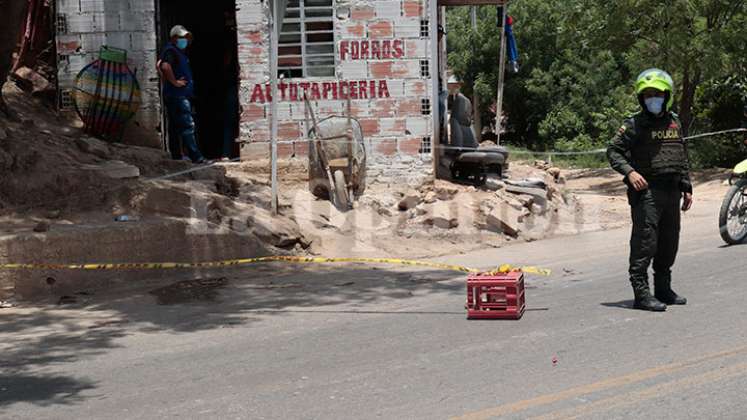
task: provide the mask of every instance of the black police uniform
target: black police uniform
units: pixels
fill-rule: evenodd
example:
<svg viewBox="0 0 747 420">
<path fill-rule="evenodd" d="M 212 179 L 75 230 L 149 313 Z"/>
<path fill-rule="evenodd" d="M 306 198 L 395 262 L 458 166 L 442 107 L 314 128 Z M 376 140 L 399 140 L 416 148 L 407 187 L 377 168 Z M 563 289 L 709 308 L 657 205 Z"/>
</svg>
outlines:
<svg viewBox="0 0 747 420">
<path fill-rule="evenodd" d="M 671 269 L 677 254 L 680 230 L 680 200 L 683 193 L 692 193 L 692 186 L 689 175 L 689 161 L 686 144 L 681 133 L 681 124 L 675 113 L 667 112 L 659 118 L 646 111 L 642 111 L 625 121 L 609 145 L 607 155 L 613 169 L 625 176 L 633 224 L 630 246 L 629 275 L 636 299 L 636 306 L 643 309 L 662 310 L 666 307 L 655 301 L 651 308 L 649 284 L 648 279 L 648 268 L 653 259 L 655 295 L 660 302 L 671 304 L 685 304 L 685 299 L 678 296 L 671 290 Z M 631 171 L 636 171 L 648 181 L 649 189 L 637 192 L 626 178 Z"/>
</svg>

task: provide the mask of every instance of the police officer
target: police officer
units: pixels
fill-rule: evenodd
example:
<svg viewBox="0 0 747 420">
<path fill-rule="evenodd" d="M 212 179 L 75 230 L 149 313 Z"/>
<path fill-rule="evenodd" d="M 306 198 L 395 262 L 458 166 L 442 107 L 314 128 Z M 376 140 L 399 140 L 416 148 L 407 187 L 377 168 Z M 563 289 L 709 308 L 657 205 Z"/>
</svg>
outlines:
<svg viewBox="0 0 747 420">
<path fill-rule="evenodd" d="M 670 110 L 673 100 L 673 82 L 670 75 L 660 69 L 649 69 L 640 74 L 636 81 L 635 90 L 642 110 L 625 121 L 609 145 L 607 155 L 613 169 L 625 176 L 633 223 L 630 247 L 629 274 L 635 297 L 634 308 L 652 311 L 666 311 L 666 305 L 685 305 L 687 300 L 674 292 L 671 287 L 671 270 L 678 248 L 680 228 L 680 210 L 688 211 L 692 204 L 692 186 L 689 175 L 689 161 L 686 144 L 681 133 L 681 124 L 677 116 Z M 655 295 L 650 294 L 648 278 L 648 269 L 653 259 Z"/>
</svg>

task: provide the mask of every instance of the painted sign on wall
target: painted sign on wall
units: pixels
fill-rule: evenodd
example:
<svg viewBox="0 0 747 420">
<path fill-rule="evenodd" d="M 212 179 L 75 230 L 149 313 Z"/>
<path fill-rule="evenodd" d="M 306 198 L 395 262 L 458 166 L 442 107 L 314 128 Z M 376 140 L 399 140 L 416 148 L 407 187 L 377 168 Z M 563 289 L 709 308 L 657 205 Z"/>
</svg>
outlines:
<svg viewBox="0 0 747 420">
<path fill-rule="evenodd" d="M 309 81 L 299 82 L 286 82 L 282 81 L 278 83 L 279 101 L 303 101 L 304 95 L 310 100 L 336 100 L 357 99 L 373 99 L 390 97 L 387 80 L 336 81 L 314 82 Z M 250 103 L 266 103 L 272 101 L 271 88 L 269 84 L 255 84 L 252 91 Z"/>
<path fill-rule="evenodd" d="M 344 61 L 347 60 L 384 59 L 396 59 L 404 57 L 404 43 L 402 39 L 386 40 L 372 40 L 363 39 L 359 40 L 342 40 L 339 45 L 340 60 Z"/>
</svg>

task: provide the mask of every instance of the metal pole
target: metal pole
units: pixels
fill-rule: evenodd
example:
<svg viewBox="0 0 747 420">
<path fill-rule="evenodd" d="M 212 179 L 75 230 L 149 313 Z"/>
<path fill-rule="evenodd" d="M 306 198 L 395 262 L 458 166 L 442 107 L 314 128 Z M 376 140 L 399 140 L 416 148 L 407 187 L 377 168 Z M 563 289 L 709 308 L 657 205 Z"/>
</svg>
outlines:
<svg viewBox="0 0 747 420">
<path fill-rule="evenodd" d="M 501 119 L 503 104 L 503 90 L 505 77 L 506 57 L 506 39 L 505 28 L 507 15 L 508 1 L 503 1 L 503 13 L 501 25 L 499 69 L 499 73 L 497 90 L 496 113 L 496 143 L 500 146 L 501 130 L 502 132 Z"/>
<path fill-rule="evenodd" d="M 476 86 L 476 76 L 473 80 L 473 120 L 474 122 L 473 129 L 475 137 L 479 144 L 482 140 L 482 127 L 480 106 L 479 97 L 477 92 L 475 88 Z M 474 32 L 477 33 L 478 29 L 477 22 L 477 6 L 471 6 L 471 21 L 472 27 Z"/>
<path fill-rule="evenodd" d="M 278 129 L 277 106 L 277 80 L 278 50 L 277 29 L 276 27 L 278 19 L 277 14 L 277 0 L 272 0 L 272 13 L 270 37 L 270 67 L 271 99 L 271 195 L 271 208 L 273 216 L 278 214 L 278 187 L 277 164 L 277 135 Z"/>
<path fill-rule="evenodd" d="M 433 131 L 432 129 L 433 136 L 431 139 L 431 152 L 433 159 L 433 167 L 434 179 L 438 177 L 440 158 L 439 152 L 441 148 L 432 146 L 439 146 L 442 133 L 442 128 L 440 125 L 439 105 L 440 101 L 439 80 L 442 76 L 441 72 L 440 45 L 438 39 L 438 33 L 439 17 L 437 0 L 429 0 L 428 5 L 428 13 L 430 24 L 429 28 L 430 46 L 430 56 L 429 71 L 431 78 L 431 104 Z"/>
</svg>

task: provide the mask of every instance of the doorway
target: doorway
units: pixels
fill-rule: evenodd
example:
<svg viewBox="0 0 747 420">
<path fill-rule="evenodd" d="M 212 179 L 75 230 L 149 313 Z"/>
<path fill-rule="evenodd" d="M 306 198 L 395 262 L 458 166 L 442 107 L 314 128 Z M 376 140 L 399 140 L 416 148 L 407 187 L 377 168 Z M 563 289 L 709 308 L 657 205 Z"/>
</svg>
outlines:
<svg viewBox="0 0 747 420">
<path fill-rule="evenodd" d="M 195 80 L 195 98 L 194 103 L 197 140 L 201 152 L 209 159 L 217 159 L 223 157 L 235 158 L 239 153 L 239 146 L 234 140 L 238 133 L 238 92 L 239 84 L 238 47 L 236 28 L 236 0 L 158 0 L 159 54 L 169 39 L 169 31 L 175 24 L 184 25 L 193 35 L 193 41 L 187 51 Z M 164 130 L 164 144 L 168 145 L 168 130 Z"/>
</svg>

